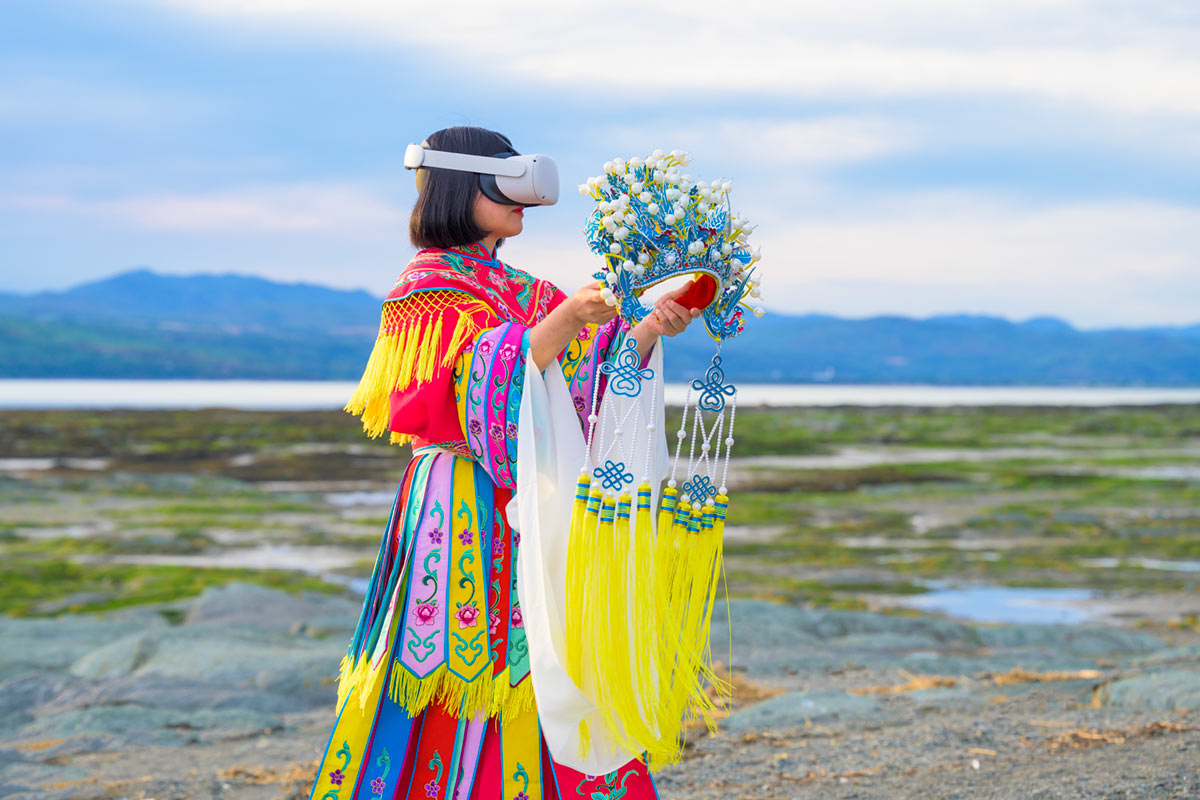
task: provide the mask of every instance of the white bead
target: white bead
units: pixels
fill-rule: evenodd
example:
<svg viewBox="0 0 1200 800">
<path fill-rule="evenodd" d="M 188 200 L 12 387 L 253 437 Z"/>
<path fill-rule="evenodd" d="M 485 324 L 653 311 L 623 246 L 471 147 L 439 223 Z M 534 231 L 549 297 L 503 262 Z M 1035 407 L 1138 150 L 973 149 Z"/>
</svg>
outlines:
<svg viewBox="0 0 1200 800">
<path fill-rule="evenodd" d="M 616 437 L 622 437 L 624 432 L 623 428 L 619 427 L 615 429 L 614 433 Z"/>
<path fill-rule="evenodd" d="M 600 418 L 594 413 L 588 415 L 587 419 L 589 423 L 596 423 Z"/>
<path fill-rule="evenodd" d="M 701 447 L 702 451 L 702 452 L 706 453 L 710 451 L 710 445 L 708 442 L 704 442 Z"/>
<path fill-rule="evenodd" d="M 609 173 L 613 171 L 614 167 L 614 163 L 611 161 L 606 161 L 603 165 L 603 170 L 605 173 Z"/>
<path fill-rule="evenodd" d="M 727 495 L 727 487 L 723 485 L 719 488 L 719 494 L 723 495 Z"/>
<path fill-rule="evenodd" d="M 674 225 L 676 221 L 675 214 L 668 213 L 664 218 L 664 222 L 668 225 Z"/>
<path fill-rule="evenodd" d="M 640 201 L 647 204 L 651 204 L 653 200 L 653 196 L 650 192 L 642 191 L 638 196 Z"/>
<path fill-rule="evenodd" d="M 647 210 L 651 215 L 657 215 L 660 209 L 657 203 L 652 202 L 648 205 Z"/>
<path fill-rule="evenodd" d="M 648 254 L 644 252 L 638 255 L 638 262 L 640 265 L 644 265 L 648 264 L 650 259 Z"/>
<path fill-rule="evenodd" d="M 699 502 L 693 502 L 692 507 L 693 512 L 697 512 L 701 511 L 701 506 Z"/>
<path fill-rule="evenodd" d="M 728 437 L 724 440 L 724 444 L 728 447 L 731 447 L 735 442 L 734 437 Z"/>
<path fill-rule="evenodd" d="M 644 162 L 641 158 L 635 156 L 629 160 L 629 166 L 636 169 L 642 166 Z"/>
<path fill-rule="evenodd" d="M 642 193 L 643 189 L 643 184 L 640 182 L 634 182 L 630 187 L 631 194 L 638 194 Z"/>
<path fill-rule="evenodd" d="M 679 499 L 682 504 L 686 505 L 690 497 L 687 493 L 683 493 Z"/>
<path fill-rule="evenodd" d="M 667 485 L 672 488 L 676 488 L 677 484 L 674 478 L 670 479 L 669 478 Z"/>
<path fill-rule="evenodd" d="M 754 316 L 757 318 L 761 318 L 765 315 L 765 310 L 761 307 L 757 307 L 753 309 Z"/>
<path fill-rule="evenodd" d="M 681 429 L 676 433 L 677 439 L 682 439 L 686 438 L 686 434 L 685 430 Z"/>
<path fill-rule="evenodd" d="M 626 259 L 622 264 L 622 268 L 628 270 L 632 269 L 635 263 L 630 260 Z"/>
<path fill-rule="evenodd" d="M 655 423 L 649 423 L 646 427 L 647 431 L 652 433 L 656 430 L 656 426 Z"/>
<path fill-rule="evenodd" d="M 621 250 L 621 245 L 615 242 L 609 246 L 609 252 L 613 254 L 618 254 Z"/>
<path fill-rule="evenodd" d="M 612 272 L 608 272 L 606 276 L 606 283 L 610 286 L 615 286 L 618 281 L 616 274 Z"/>
</svg>

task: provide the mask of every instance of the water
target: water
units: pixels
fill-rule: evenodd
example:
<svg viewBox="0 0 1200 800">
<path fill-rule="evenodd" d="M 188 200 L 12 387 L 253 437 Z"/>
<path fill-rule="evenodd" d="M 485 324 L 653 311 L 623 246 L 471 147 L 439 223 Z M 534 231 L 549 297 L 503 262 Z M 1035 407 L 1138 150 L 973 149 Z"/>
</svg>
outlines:
<svg viewBox="0 0 1200 800">
<path fill-rule="evenodd" d="M 1080 562 L 1087 566 L 1105 569 L 1129 566 L 1140 567 L 1144 569 L 1178 572 L 1189 572 L 1200 573 L 1200 560 L 1173 560 L 1144 557 L 1099 557 L 1084 559 Z"/>
<path fill-rule="evenodd" d="M 939 612 L 949 616 L 978 622 L 1028 624 L 1078 624 L 1093 618 L 1096 614 L 1084 605 L 1094 597 L 1094 593 L 1085 589 L 982 586 L 935 589 L 925 594 L 897 599 L 896 604 L 929 612 Z"/>
<path fill-rule="evenodd" d="M 355 382 L 321 381 L 28 379 L 0 379 L 0 408 L 149 408 L 172 409 L 221 408 L 273 410 L 341 409 L 355 388 Z M 790 406 L 885 405 L 924 406 L 1036 406 L 1090 406 L 1200 403 L 1200 388 L 911 386 L 897 385 L 829 385 L 747 384 L 739 386 L 738 401 L 744 405 Z M 665 393 L 668 404 L 682 405 L 687 391 L 686 384 L 666 384 Z"/>
</svg>

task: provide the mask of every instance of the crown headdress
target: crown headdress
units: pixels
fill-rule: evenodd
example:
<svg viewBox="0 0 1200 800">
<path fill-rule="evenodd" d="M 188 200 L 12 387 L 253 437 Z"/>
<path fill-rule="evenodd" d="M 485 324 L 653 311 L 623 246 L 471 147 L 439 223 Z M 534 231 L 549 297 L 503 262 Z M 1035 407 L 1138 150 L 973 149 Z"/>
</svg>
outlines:
<svg viewBox="0 0 1200 800">
<path fill-rule="evenodd" d="M 590 249 L 606 258 L 606 267 L 593 276 L 606 282 L 606 298 L 616 304 L 622 317 L 633 325 L 652 311 L 639 300 L 645 290 L 669 278 L 686 275 L 708 276 L 715 283 L 712 301 L 702 309 L 702 318 L 709 333 L 718 343 L 743 331 L 743 308 L 750 307 L 758 317 L 763 310 L 749 305 L 748 298 L 760 296 L 754 266 L 761 254 L 750 249 L 747 240 L 754 227 L 747 219 L 731 213 L 728 198 L 732 182 L 717 179 L 707 184 L 679 171 L 690 162 L 686 152 L 656 150 L 646 158 L 615 159 L 604 164 L 604 173 L 579 186 L 581 193 L 594 199 L 597 205 L 585 230 Z"/>
</svg>

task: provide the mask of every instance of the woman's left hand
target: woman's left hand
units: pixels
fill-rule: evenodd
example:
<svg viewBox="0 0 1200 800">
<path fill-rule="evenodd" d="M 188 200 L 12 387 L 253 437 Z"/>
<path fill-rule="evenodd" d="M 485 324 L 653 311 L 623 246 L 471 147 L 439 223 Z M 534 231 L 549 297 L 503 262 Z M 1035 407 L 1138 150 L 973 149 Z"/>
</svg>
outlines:
<svg viewBox="0 0 1200 800">
<path fill-rule="evenodd" d="M 661 296 L 655 303 L 655 310 L 647 317 L 645 321 L 649 330 L 656 335 L 671 337 L 683 332 L 693 320 L 699 317 L 702 312 L 698 309 L 688 309 L 674 301 L 686 291 L 690 285 L 686 284 Z"/>
</svg>

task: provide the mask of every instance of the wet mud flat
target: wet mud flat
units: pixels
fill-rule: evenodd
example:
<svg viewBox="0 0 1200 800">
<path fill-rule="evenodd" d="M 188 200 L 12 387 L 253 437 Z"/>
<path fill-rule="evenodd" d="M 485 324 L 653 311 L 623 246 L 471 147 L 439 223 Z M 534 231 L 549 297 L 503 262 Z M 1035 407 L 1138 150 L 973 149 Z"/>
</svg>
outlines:
<svg viewBox="0 0 1200 800">
<path fill-rule="evenodd" d="M 982 625 L 931 617 L 822 609 L 736 598 L 714 618 L 713 653 L 728 653 L 732 617 L 733 701 L 716 734 L 696 730 L 681 762 L 656 774 L 663 798 L 1195 797 L 1200 773 L 1200 635 L 1182 630 L 1160 635 L 1108 626 Z M 305 798 L 334 719 L 336 667 L 357 617 L 355 599 L 308 592 L 297 595 L 251 584 L 232 583 L 170 606 L 51 618 L 0 620 L 5 646 L 0 660 L 0 793 L 17 798 Z"/>
<path fill-rule="evenodd" d="M 739 409 L 725 575 L 732 635 L 722 600 L 714 624 L 714 658 L 732 667 L 735 703 L 715 736 L 696 731 L 682 761 L 656 776 L 663 797 L 859 798 L 1200 797 L 1200 407 L 1155 408 Z M 333 721 L 333 677 L 350 635 L 407 451 L 364 438 L 351 419 L 337 412 L 213 412 L 0 412 L 0 794 L 21 797 L 155 797 L 304 798 Z"/>
</svg>

